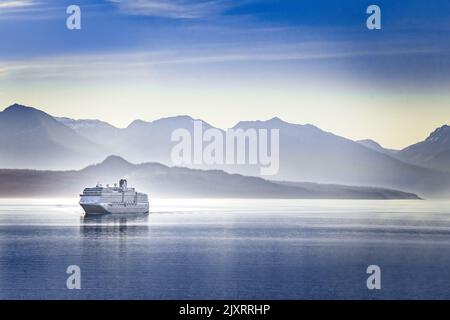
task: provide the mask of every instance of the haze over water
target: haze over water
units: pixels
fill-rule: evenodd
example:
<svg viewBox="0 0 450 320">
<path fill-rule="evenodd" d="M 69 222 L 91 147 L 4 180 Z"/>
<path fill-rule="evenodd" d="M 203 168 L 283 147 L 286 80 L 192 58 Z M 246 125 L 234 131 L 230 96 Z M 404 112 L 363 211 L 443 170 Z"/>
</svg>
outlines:
<svg viewBox="0 0 450 320">
<path fill-rule="evenodd" d="M 360 299 L 416 299 L 420 298 L 449 299 L 450 266 L 450 201 L 281 200 L 151 200 L 151 214 L 147 216 L 121 217 L 109 216 L 98 218 L 83 217 L 76 199 L 33 200 L 0 200 L 0 299 L 81 299 Z M 366 286 L 366 267 L 373 264 L 381 266 L 382 275 L 382 290 L 369 291 Z M 66 290 L 66 267 L 77 264 L 81 269 L 81 290 Z"/>
</svg>

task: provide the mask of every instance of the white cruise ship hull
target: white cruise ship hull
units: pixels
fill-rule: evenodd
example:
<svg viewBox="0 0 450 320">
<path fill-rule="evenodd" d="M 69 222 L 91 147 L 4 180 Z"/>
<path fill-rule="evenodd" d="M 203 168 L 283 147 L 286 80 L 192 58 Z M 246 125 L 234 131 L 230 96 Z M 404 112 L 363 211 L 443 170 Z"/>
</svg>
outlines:
<svg viewBox="0 0 450 320">
<path fill-rule="evenodd" d="M 117 204 L 81 204 L 80 202 L 81 207 L 82 207 L 86 214 L 94 215 L 113 214 L 145 214 L 149 213 L 149 204 L 135 204 L 131 205 Z"/>
</svg>

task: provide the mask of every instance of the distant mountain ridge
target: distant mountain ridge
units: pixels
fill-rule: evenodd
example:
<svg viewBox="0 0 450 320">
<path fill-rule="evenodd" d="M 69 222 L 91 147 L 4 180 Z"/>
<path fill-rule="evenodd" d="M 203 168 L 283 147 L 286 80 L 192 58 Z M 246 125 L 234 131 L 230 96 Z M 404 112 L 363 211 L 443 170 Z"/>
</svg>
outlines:
<svg viewBox="0 0 450 320">
<path fill-rule="evenodd" d="M 48 114 L 37 109 L 15 104 L 0 112 L 0 167 L 7 168 L 69 168 L 87 164 L 91 161 L 101 159 L 105 151 L 102 146 L 96 144 L 90 140 L 81 136 Z"/>
<path fill-rule="evenodd" d="M 306 184 L 298 183 L 292 184 L 275 182 L 256 177 L 250 177 L 228 173 L 218 170 L 197 170 L 185 168 L 169 167 L 156 163 L 133 164 L 118 156 L 111 156 L 98 164 L 89 166 L 79 171 L 40 171 L 0 169 L 0 197 L 75 197 L 86 187 L 95 185 L 98 181 L 114 184 L 121 178 L 127 178 L 131 184 L 140 190 L 149 193 L 151 197 L 165 197 L 188 198 L 194 197 L 209 198 L 261 198 L 306 199 L 420 199 L 417 195 L 396 190 L 391 190 L 380 188 L 369 188 L 346 186 L 328 186 L 316 184 Z"/>
<path fill-rule="evenodd" d="M 12 109 L 8 108 L 0 114 L 0 123 L 9 126 L 4 137 L 0 139 L 0 168 L 59 169 L 57 170 L 80 169 L 92 163 L 97 163 L 109 155 L 116 154 L 134 163 L 156 162 L 171 166 L 171 151 L 175 143 L 171 141 L 171 134 L 176 129 L 184 128 L 192 133 L 195 119 L 188 116 L 177 116 L 151 121 L 136 120 L 126 128 L 117 128 L 99 120 L 75 120 L 67 118 L 55 118 L 37 109 L 14 105 Z M 415 193 L 428 197 L 450 197 L 450 173 L 444 173 L 439 169 L 411 160 L 404 151 L 394 152 L 384 149 L 375 142 L 357 142 L 330 133 L 310 124 L 303 125 L 288 123 L 276 117 L 266 121 L 241 121 L 234 126 L 235 129 L 280 129 L 280 169 L 277 175 L 266 177 L 272 180 L 306 182 L 388 188 Z M 215 169 L 247 176 L 258 176 L 260 167 L 253 165 L 191 165 L 191 169 Z M 444 159 L 446 144 L 446 128 L 433 135 L 440 137 L 426 143 L 435 147 L 437 141 L 445 147 L 436 155 L 436 159 Z M 204 131 L 213 126 L 203 121 Z M 11 118 L 7 118 L 9 113 L 22 115 Z M 26 118 L 42 120 L 23 122 Z"/>
<path fill-rule="evenodd" d="M 377 142 L 371 139 L 363 139 L 365 140 L 361 140 L 355 141 L 358 143 L 366 147 L 376 151 L 379 152 L 389 155 L 394 155 L 398 153 L 398 150 L 388 149 L 387 149 L 383 147 Z"/>
<path fill-rule="evenodd" d="M 423 141 L 408 147 L 400 151 L 398 154 L 398 158 L 418 165 L 440 170 L 450 172 L 450 126 L 444 124 L 442 127 L 438 128 Z"/>
<path fill-rule="evenodd" d="M 236 126 L 244 129 L 253 128 L 278 128 L 280 132 L 280 170 L 275 179 L 279 180 L 300 181 L 310 181 L 329 184 L 339 184 L 387 187 L 414 192 L 428 196 L 446 197 L 450 195 L 450 176 L 431 169 L 425 168 L 402 161 L 390 154 L 374 150 L 351 140 L 324 131 L 312 125 L 301 125 L 288 123 L 276 118 L 266 121 L 243 122 Z M 249 173 L 255 176 L 255 171 Z"/>
</svg>

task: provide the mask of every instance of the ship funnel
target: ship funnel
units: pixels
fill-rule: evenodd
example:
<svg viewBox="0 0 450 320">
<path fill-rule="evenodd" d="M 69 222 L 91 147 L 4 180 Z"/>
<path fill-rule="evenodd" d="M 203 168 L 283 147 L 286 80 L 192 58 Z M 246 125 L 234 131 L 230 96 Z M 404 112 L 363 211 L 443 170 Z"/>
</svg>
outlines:
<svg viewBox="0 0 450 320">
<path fill-rule="evenodd" d="M 124 191 L 127 190 L 127 180 L 123 179 L 122 178 L 119 182 L 120 189 L 121 187 Z"/>
</svg>

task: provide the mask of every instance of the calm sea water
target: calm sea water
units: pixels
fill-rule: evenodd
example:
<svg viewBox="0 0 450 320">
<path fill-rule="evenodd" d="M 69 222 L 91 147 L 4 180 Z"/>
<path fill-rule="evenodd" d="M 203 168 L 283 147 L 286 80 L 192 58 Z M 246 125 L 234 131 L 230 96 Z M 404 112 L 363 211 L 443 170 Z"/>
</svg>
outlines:
<svg viewBox="0 0 450 320">
<path fill-rule="evenodd" d="M 7 299 L 235 299 L 450 299 L 450 202 L 412 201 L 236 200 L 153 200 L 151 214 L 147 216 L 88 218 L 84 217 L 75 200 L 0 200 L 0 298 Z M 366 267 L 373 264 L 381 266 L 382 290 L 369 291 L 366 286 Z M 66 267 L 77 264 L 81 269 L 81 290 L 67 290 L 66 285 Z"/>
</svg>

